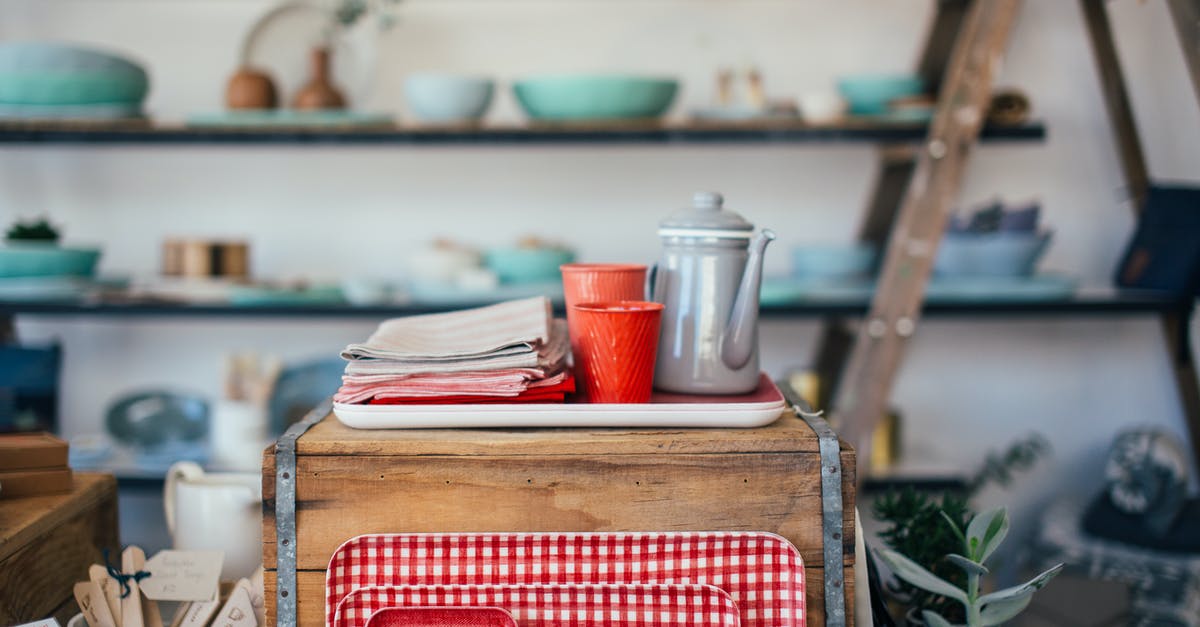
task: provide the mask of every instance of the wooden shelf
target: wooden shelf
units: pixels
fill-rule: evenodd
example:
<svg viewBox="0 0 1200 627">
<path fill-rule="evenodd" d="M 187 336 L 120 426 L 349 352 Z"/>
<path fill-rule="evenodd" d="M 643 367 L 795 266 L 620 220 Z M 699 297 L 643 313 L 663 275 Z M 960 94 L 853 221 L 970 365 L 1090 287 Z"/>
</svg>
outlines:
<svg viewBox="0 0 1200 627">
<path fill-rule="evenodd" d="M 355 306 L 342 304 L 253 306 L 220 304 L 189 305 L 149 301 L 144 302 L 124 300 L 120 302 L 90 301 L 0 301 L 0 315 L 25 315 L 132 317 L 219 317 L 380 318 L 455 310 L 495 302 L 484 299 L 476 303 L 458 302 L 452 304 L 418 303 L 376 306 Z M 1135 315 L 1173 313 L 1189 310 L 1193 302 L 1160 291 L 1082 290 L 1071 298 L 1059 300 L 1001 301 L 932 301 L 925 304 L 925 315 L 967 317 L 1008 316 L 1060 316 Z M 856 300 L 810 302 L 781 305 L 764 305 L 761 310 L 764 317 L 774 319 L 856 317 L 867 313 L 868 301 Z"/>
<path fill-rule="evenodd" d="M 691 144 L 913 143 L 924 139 L 928 130 L 925 123 L 891 122 L 852 122 L 830 126 L 811 126 L 793 122 L 666 125 L 654 124 L 621 124 L 433 127 L 392 126 L 353 127 L 263 128 L 248 127 L 204 128 L 133 121 L 114 123 L 61 122 L 0 122 L 0 144 L 137 145 L 452 145 Z M 986 141 L 1042 141 L 1047 134 L 1043 124 L 1036 122 L 1022 125 L 985 127 L 981 138 Z"/>
</svg>

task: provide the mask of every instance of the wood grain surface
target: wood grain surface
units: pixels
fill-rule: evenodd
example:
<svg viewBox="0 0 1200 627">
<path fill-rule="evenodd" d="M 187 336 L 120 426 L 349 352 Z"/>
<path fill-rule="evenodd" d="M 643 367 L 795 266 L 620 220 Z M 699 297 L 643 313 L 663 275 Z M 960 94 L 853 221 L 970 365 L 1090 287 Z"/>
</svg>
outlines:
<svg viewBox="0 0 1200 627">
<path fill-rule="evenodd" d="M 823 566 L 819 456 L 816 436 L 804 422 L 790 414 L 768 427 L 740 430 L 631 430 L 627 429 L 555 430 L 417 430 L 361 431 L 346 428 L 330 416 L 312 428 L 297 443 L 297 552 L 301 581 L 298 600 L 302 619 L 315 616 L 319 624 L 323 593 L 323 570 L 338 545 L 359 534 L 398 532 L 678 531 L 750 530 L 776 532 L 797 546 L 806 565 L 812 615 L 823 615 L 820 588 Z M 276 567 L 274 454 L 270 448 L 264 455 L 264 563 L 270 571 Z M 842 451 L 844 515 L 841 533 L 846 566 L 851 572 L 854 558 L 854 452 Z M 266 595 L 273 610 L 274 592 Z"/>
<path fill-rule="evenodd" d="M 72 492 L 68 494 L 23 498 L 0 501 L 0 624 L 16 624 L 54 615 L 71 596 L 73 583 L 87 580 L 89 565 L 103 562 L 102 548 L 119 551 L 117 521 L 116 481 L 110 474 L 76 473 Z"/>
</svg>

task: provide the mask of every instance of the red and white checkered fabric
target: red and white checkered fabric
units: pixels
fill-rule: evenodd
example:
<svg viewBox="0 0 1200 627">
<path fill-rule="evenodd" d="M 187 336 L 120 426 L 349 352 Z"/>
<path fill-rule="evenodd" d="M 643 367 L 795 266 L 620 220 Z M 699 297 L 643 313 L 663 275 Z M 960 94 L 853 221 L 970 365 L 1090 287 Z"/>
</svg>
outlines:
<svg viewBox="0 0 1200 627">
<path fill-rule="evenodd" d="M 738 607 L 727 593 L 713 586 L 654 584 L 520 584 L 500 585 L 371 586 L 354 590 L 338 604 L 332 627 L 364 627 L 376 612 L 393 607 L 427 607 L 486 606 L 500 607 L 509 611 L 521 627 L 677 627 L 736 627 L 740 625 Z"/>
<path fill-rule="evenodd" d="M 727 591 L 740 608 L 742 624 L 751 627 L 789 627 L 805 625 L 805 581 L 801 556 L 791 544 L 778 535 L 761 532 L 684 532 L 676 533 L 571 533 L 383 534 L 359 536 L 344 543 L 331 557 L 326 578 L 326 621 L 332 623 L 338 602 L 356 589 L 384 585 L 494 585 L 598 583 L 609 584 L 708 584 Z"/>
</svg>

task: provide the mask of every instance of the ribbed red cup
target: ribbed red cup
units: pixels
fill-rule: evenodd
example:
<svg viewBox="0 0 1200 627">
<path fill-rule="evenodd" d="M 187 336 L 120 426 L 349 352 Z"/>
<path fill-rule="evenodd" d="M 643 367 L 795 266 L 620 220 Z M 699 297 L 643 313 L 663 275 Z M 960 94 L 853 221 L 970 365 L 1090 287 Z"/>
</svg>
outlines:
<svg viewBox="0 0 1200 627">
<path fill-rule="evenodd" d="M 574 304 L 625 301 L 642 301 L 645 297 L 645 280 L 647 268 L 645 265 L 629 264 L 576 263 L 560 265 L 563 282 L 564 297 L 570 337 L 573 350 L 577 351 L 577 333 L 572 308 Z"/>
<path fill-rule="evenodd" d="M 569 311 L 573 311 L 578 333 L 578 350 L 574 353 L 577 379 L 581 379 L 589 401 L 595 403 L 647 403 L 651 396 L 659 332 L 663 308 L 663 304 L 641 301 L 575 303 Z"/>
</svg>

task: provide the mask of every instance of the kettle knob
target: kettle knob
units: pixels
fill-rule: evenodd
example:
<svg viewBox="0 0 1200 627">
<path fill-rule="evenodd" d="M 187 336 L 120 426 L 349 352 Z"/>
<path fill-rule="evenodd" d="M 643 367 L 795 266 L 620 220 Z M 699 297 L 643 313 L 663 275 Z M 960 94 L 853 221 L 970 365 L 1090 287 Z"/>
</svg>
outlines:
<svg viewBox="0 0 1200 627">
<path fill-rule="evenodd" d="M 722 194 L 715 192 L 696 192 L 693 196 L 693 207 L 697 209 L 714 210 L 721 210 L 724 200 Z"/>
</svg>

